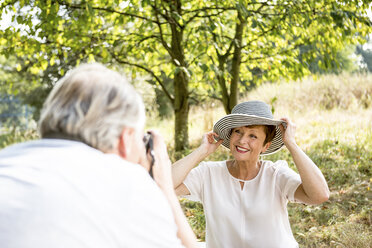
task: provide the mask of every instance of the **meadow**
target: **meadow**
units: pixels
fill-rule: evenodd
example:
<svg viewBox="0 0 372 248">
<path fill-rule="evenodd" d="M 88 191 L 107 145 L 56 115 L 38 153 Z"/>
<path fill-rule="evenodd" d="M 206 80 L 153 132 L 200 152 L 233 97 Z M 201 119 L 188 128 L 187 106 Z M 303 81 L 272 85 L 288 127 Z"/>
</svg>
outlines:
<svg viewBox="0 0 372 248">
<path fill-rule="evenodd" d="M 296 141 L 321 169 L 325 176 L 331 191 L 330 199 L 324 204 L 317 206 L 308 206 L 300 204 L 290 203 L 288 208 L 292 230 L 301 247 L 349 247 L 368 248 L 372 247 L 372 206 L 371 202 L 372 194 L 371 188 L 372 180 L 372 75 L 343 75 L 335 76 L 330 75 L 317 78 L 309 78 L 299 82 L 283 82 L 272 84 L 264 84 L 241 97 L 240 101 L 249 100 L 262 100 L 272 105 L 274 110 L 274 117 L 279 118 L 286 115 L 297 125 Z M 226 114 L 216 101 L 192 108 L 190 118 L 190 137 L 191 143 L 194 148 L 199 144 L 202 134 L 212 128 L 213 123 Z M 185 213 L 197 236 L 200 241 L 205 240 L 205 221 L 201 204 L 184 199 L 180 199 Z M 162 120 L 150 126 L 160 130 L 171 145 L 173 136 L 166 131 L 169 126 L 173 126 L 171 120 Z M 279 153 L 262 158 L 275 161 L 281 159 L 287 160 L 292 168 L 296 170 L 289 153 L 286 149 L 282 149 Z M 230 158 L 228 150 L 221 147 L 207 159 L 212 160 L 224 160 Z M 170 149 L 172 155 L 172 145 Z"/>
<path fill-rule="evenodd" d="M 372 206 L 371 202 L 372 194 L 371 188 L 372 180 L 372 75 L 341 75 L 335 76 L 329 75 L 316 78 L 305 79 L 300 82 L 285 82 L 264 84 L 241 96 L 240 101 L 251 100 L 262 100 L 272 105 L 275 118 L 286 116 L 296 123 L 297 129 L 296 141 L 321 169 L 325 176 L 331 191 L 330 201 L 318 206 L 308 206 L 290 203 L 288 207 L 292 230 L 301 247 L 349 247 L 368 248 L 372 247 Z M 212 129 L 213 123 L 225 114 L 219 102 L 205 102 L 201 105 L 191 107 L 189 122 L 190 141 L 191 147 L 189 151 L 198 146 L 203 133 Z M 184 199 L 180 199 L 184 211 L 200 242 L 205 240 L 205 222 L 202 204 Z M 147 129 L 158 129 L 168 144 L 170 156 L 174 158 L 173 145 L 173 133 L 168 131 L 173 129 L 173 119 L 159 119 L 153 111 L 148 116 Z M 38 138 L 35 130 L 20 131 L 14 127 L 10 133 L 3 132 L 0 136 L 0 148 L 16 142 Z M 262 158 L 272 160 L 285 159 L 296 170 L 292 160 L 287 150 L 283 148 L 279 153 Z M 228 150 L 221 147 L 207 160 L 224 160 L 230 158 Z M 154 105 L 152 95 L 144 95 L 146 105 Z"/>
</svg>

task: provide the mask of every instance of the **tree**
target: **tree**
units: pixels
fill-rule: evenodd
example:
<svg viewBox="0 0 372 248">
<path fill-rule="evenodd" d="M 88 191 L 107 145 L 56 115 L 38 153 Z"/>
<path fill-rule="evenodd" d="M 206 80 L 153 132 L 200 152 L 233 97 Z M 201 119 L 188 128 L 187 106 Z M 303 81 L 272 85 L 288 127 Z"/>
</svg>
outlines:
<svg viewBox="0 0 372 248">
<path fill-rule="evenodd" d="M 188 144 L 188 136 L 189 82 L 190 78 L 189 61 L 195 59 L 184 51 L 190 48 L 184 40 L 185 28 L 193 22 L 193 19 L 200 18 L 195 10 L 184 11 L 180 0 L 163 1 L 130 1 L 122 3 L 121 1 L 98 1 L 94 2 L 84 1 L 67 1 L 59 0 L 46 2 L 42 1 L 5 1 L 1 7 L 4 12 L 14 11 L 12 18 L 18 22 L 18 27 L 10 27 L 2 32 L 3 36 L 2 43 L 6 48 L 3 52 L 7 55 L 11 54 L 26 55 L 36 61 L 27 70 L 36 73 L 41 69 L 45 71 L 49 66 L 69 64 L 78 64 L 82 61 L 97 60 L 109 64 L 116 61 L 120 64 L 128 65 L 151 75 L 156 83 L 160 86 L 172 104 L 175 114 L 175 147 L 177 151 L 185 149 Z M 173 87 L 174 95 L 164 84 L 160 77 L 162 72 L 173 80 Z M 195 40 L 197 37 L 188 33 L 186 38 Z M 203 3 L 198 3 L 197 7 L 203 8 Z M 59 74 L 64 74 L 62 69 Z"/>
<path fill-rule="evenodd" d="M 200 92 L 206 92 L 223 102 L 227 113 L 237 103 L 240 85 L 281 78 L 297 78 L 307 73 L 307 62 L 313 59 L 314 51 L 305 54 L 298 60 L 298 46 L 305 44 L 315 44 L 316 52 L 323 55 L 323 65 L 328 66 L 339 39 L 350 41 L 357 39 L 357 35 L 365 35 L 370 24 L 363 15 L 368 3 L 356 1 L 332 1 L 298 0 L 283 2 L 271 0 L 266 1 L 240 0 L 225 2 L 221 1 L 147 0 L 133 0 L 124 2 L 117 0 L 50 0 L 46 1 L 34 0 L 4 0 L 1 6 L 2 13 L 11 13 L 14 22 L 18 24 L 1 31 L 0 46 L 5 47 L 1 52 L 8 56 L 14 54 L 25 61 L 20 71 L 40 75 L 51 85 L 68 69 L 82 62 L 95 60 L 117 68 L 121 65 L 126 65 L 126 69 L 134 78 L 138 72 L 151 76 L 150 83 L 155 83 L 169 99 L 175 113 L 175 151 L 183 151 L 188 145 L 188 116 L 190 99 L 200 99 Z"/>
<path fill-rule="evenodd" d="M 205 73 L 205 80 L 213 82 L 210 94 L 223 103 L 226 113 L 230 113 L 232 109 L 237 103 L 240 89 L 250 84 L 257 84 L 263 81 L 275 81 L 279 79 L 298 79 L 311 72 L 314 62 L 324 71 L 334 71 L 347 65 L 340 55 L 340 51 L 349 44 L 354 44 L 362 41 L 363 35 L 371 31 L 371 22 L 365 13 L 369 6 L 369 2 L 345 1 L 322 1 L 300 0 L 283 2 L 279 1 L 240 1 L 235 2 L 235 8 L 231 3 L 217 2 L 216 6 L 223 6 L 226 10 L 223 16 L 210 17 L 204 21 L 204 28 L 209 34 L 211 38 L 207 51 L 210 60 L 203 65 Z"/>
</svg>

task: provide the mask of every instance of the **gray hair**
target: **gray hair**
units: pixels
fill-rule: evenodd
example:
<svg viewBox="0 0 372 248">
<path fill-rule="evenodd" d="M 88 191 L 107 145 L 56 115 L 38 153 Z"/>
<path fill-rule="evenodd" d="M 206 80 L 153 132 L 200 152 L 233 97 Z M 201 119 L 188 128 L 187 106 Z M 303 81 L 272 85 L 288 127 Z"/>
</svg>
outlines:
<svg viewBox="0 0 372 248">
<path fill-rule="evenodd" d="M 123 76 L 99 64 L 96 63 L 92 64 L 85 64 L 78 67 L 59 80 L 49 95 L 43 106 L 39 123 L 39 132 L 43 138 L 48 137 L 49 134 L 59 134 L 79 140 L 87 144 L 104 152 L 110 151 L 116 148 L 121 133 L 124 127 L 143 128 L 145 120 L 145 112 L 142 100 L 139 95 Z"/>
</svg>

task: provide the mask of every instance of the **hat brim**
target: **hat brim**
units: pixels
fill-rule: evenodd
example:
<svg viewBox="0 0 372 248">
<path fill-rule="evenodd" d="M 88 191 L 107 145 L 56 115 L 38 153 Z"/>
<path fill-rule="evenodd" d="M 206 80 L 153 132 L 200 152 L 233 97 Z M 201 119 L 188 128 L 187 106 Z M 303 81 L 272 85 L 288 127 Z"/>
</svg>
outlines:
<svg viewBox="0 0 372 248">
<path fill-rule="evenodd" d="M 230 149 L 230 143 L 231 129 L 244 126 L 257 125 L 271 125 L 276 127 L 276 132 L 275 136 L 271 142 L 270 147 L 264 152 L 260 155 L 267 155 L 272 154 L 280 150 L 284 145 L 282 138 L 282 133 L 279 126 L 285 122 L 281 120 L 276 120 L 252 115 L 238 114 L 230 114 L 218 120 L 214 125 L 213 130 L 219 137 L 224 140 L 222 144 L 226 148 Z"/>
</svg>

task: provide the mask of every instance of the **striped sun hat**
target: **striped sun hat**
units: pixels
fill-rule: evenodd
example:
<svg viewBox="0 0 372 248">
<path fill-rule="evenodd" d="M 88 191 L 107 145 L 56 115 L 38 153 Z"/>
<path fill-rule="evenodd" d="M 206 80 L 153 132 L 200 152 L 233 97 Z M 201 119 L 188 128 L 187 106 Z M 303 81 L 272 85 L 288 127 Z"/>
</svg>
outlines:
<svg viewBox="0 0 372 248">
<path fill-rule="evenodd" d="M 279 127 L 280 124 L 287 124 L 281 120 L 274 120 L 270 107 L 265 103 L 261 101 L 248 101 L 239 104 L 234 107 L 231 114 L 225 116 L 216 122 L 214 125 L 213 131 L 218 134 L 220 138 L 224 139 L 222 145 L 229 149 L 230 147 L 230 138 L 232 129 L 238 127 L 254 125 L 271 125 L 276 126 L 276 133 L 269 148 L 264 152 L 260 155 L 268 155 L 274 153 L 278 151 L 282 148 L 284 144 L 282 138 L 282 133 Z"/>
</svg>

